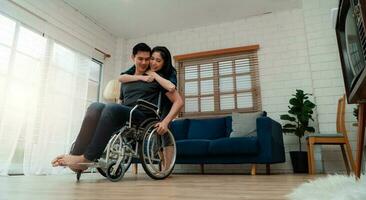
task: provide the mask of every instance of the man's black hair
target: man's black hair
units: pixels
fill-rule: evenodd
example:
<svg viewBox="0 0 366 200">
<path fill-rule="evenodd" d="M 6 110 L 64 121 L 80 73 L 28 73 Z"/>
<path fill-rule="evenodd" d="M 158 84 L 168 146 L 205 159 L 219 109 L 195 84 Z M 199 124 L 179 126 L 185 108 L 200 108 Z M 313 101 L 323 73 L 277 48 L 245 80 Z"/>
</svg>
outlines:
<svg viewBox="0 0 366 200">
<path fill-rule="evenodd" d="M 140 43 L 136 44 L 133 48 L 133 56 L 135 56 L 139 51 L 143 52 L 147 52 L 151 53 L 151 49 L 147 44 L 143 43 Z"/>
</svg>

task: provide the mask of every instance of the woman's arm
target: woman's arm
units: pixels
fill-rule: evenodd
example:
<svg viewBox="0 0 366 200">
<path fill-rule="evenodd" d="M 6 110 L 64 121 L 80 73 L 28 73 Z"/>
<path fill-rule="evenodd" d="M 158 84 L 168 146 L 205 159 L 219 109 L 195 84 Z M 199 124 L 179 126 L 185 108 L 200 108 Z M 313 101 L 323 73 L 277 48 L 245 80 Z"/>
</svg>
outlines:
<svg viewBox="0 0 366 200">
<path fill-rule="evenodd" d="M 169 92 L 172 92 L 176 90 L 176 86 L 170 81 L 162 77 L 157 73 L 150 70 L 145 73 L 151 76 L 165 89 Z"/>
<path fill-rule="evenodd" d="M 123 74 L 118 77 L 118 81 L 122 83 L 126 83 L 130 82 L 139 81 L 152 82 L 154 79 L 154 77 L 150 75 L 135 75 Z"/>
<path fill-rule="evenodd" d="M 157 131 L 159 134 L 163 134 L 168 130 L 168 126 L 171 121 L 176 118 L 177 114 L 178 115 L 184 104 L 182 98 L 177 90 L 172 91 L 174 92 L 168 92 L 165 94 L 168 98 L 173 104 L 168 114 L 161 122 L 156 124 L 157 130 Z"/>
</svg>

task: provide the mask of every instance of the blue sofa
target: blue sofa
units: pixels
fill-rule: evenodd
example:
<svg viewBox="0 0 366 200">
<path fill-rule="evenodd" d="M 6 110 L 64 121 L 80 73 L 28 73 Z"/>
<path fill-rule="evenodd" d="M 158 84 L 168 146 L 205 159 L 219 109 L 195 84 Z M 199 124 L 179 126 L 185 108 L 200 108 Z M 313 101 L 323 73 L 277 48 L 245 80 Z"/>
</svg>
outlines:
<svg viewBox="0 0 366 200">
<path fill-rule="evenodd" d="M 255 164 L 266 164 L 266 173 L 270 174 L 270 164 L 275 163 L 280 163 L 285 162 L 285 157 L 281 124 L 265 116 L 256 118 L 257 136 L 231 138 L 229 137 L 232 130 L 232 116 L 225 117 L 201 119 L 179 119 L 172 122 L 170 127 L 175 137 L 177 146 L 177 155 L 176 164 L 200 164 L 202 173 L 204 164 L 240 164 L 247 163 L 252 164 L 252 174 L 255 175 Z"/>
</svg>

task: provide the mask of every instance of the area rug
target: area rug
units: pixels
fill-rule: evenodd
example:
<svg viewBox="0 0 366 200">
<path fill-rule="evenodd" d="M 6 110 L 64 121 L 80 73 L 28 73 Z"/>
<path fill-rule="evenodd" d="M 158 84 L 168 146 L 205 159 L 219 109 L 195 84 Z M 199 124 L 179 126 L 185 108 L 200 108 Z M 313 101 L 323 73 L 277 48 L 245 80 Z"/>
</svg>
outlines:
<svg viewBox="0 0 366 200">
<path fill-rule="evenodd" d="M 321 177 L 303 184 L 298 187 L 291 193 L 287 197 L 288 199 L 295 200 L 366 200 L 366 177 L 364 174 L 360 180 L 356 181 L 354 176 L 340 175 L 329 175 L 326 177 Z"/>
</svg>

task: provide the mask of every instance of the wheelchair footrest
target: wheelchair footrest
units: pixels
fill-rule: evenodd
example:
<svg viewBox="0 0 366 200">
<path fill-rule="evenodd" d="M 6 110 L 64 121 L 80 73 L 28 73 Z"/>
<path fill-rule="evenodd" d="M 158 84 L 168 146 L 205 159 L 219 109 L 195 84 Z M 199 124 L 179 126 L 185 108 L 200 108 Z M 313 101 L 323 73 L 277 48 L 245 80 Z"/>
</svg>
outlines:
<svg viewBox="0 0 366 200">
<path fill-rule="evenodd" d="M 104 159 L 100 159 L 100 160 L 97 161 L 99 162 L 84 163 L 78 163 L 78 165 L 89 167 L 96 168 L 106 168 L 107 166 L 107 164 Z"/>
</svg>

